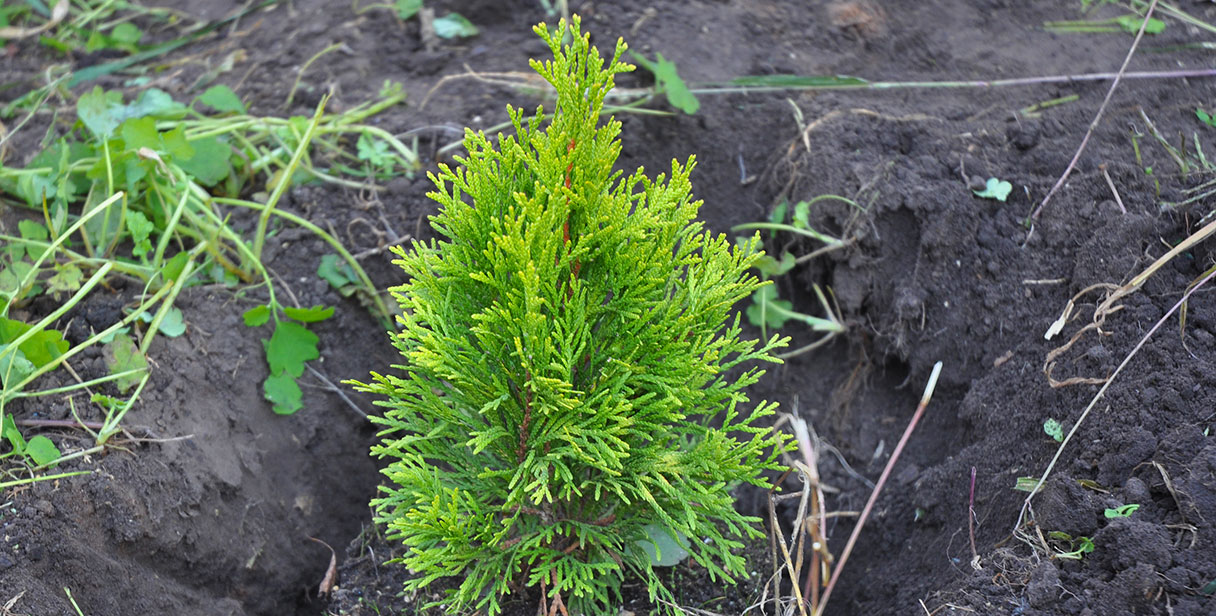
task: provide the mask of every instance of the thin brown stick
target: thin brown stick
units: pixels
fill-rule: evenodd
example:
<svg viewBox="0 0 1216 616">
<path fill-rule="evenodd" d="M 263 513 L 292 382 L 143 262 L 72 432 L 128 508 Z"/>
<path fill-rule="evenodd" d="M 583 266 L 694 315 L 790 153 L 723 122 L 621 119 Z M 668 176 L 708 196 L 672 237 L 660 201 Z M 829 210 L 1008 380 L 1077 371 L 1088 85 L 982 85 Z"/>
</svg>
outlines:
<svg viewBox="0 0 1216 616">
<path fill-rule="evenodd" d="M 913 416 L 894 450 L 873 490 L 849 538 L 822 596 L 822 600 L 815 611 L 813 616 L 822 616 L 846 562 L 869 515 L 907 442 L 922 416 L 931 399 L 943 364 L 939 361 L 934 366 L 919 404 Z"/>
<path fill-rule="evenodd" d="M 1138 45 L 1142 38 L 1146 27 L 1157 4 L 1158 0 L 1152 0 L 1148 8 L 1134 40 L 1102 103 L 1090 124 L 1074 156 L 1059 179 L 1031 214 L 1031 220 L 1038 220 L 1040 214 L 1052 197 L 1062 186 L 1078 162 L 1092 134 L 1099 124 L 1105 110 L 1123 77 L 1127 67 Z"/>
</svg>

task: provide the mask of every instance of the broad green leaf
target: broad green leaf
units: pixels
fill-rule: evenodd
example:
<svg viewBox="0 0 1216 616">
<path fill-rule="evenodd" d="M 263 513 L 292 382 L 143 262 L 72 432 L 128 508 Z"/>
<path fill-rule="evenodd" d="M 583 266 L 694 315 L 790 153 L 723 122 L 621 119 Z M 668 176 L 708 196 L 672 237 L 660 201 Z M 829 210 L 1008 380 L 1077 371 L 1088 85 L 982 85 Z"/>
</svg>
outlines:
<svg viewBox="0 0 1216 616">
<path fill-rule="evenodd" d="M 120 110 L 123 107 L 121 93 L 116 91 L 104 92 L 100 86 L 95 86 L 91 91 L 80 96 L 77 102 L 77 111 L 78 117 L 95 136 L 105 139 L 109 138 L 123 121 Z"/>
<path fill-rule="evenodd" d="M 35 465 L 40 466 L 44 466 L 53 463 L 61 457 L 60 452 L 51 440 L 45 436 L 37 435 L 28 440 L 25 449 L 25 455 L 32 459 Z"/>
<path fill-rule="evenodd" d="M 269 305 L 260 305 L 243 312 L 243 319 L 246 326 L 251 327 L 257 327 L 262 325 L 269 321 L 271 315 L 271 311 Z"/>
<path fill-rule="evenodd" d="M 293 377 L 285 373 L 280 373 L 268 377 L 264 382 L 263 386 L 265 398 L 273 404 L 273 412 L 282 415 L 291 415 L 302 408 L 302 391 Z"/>
<path fill-rule="evenodd" d="M 477 35 L 480 30 L 466 18 L 458 13 L 453 12 L 443 17 L 434 19 L 432 23 L 436 36 L 446 39 L 471 37 Z"/>
<path fill-rule="evenodd" d="M 163 144 L 159 133 L 156 128 L 156 120 L 150 117 L 130 118 L 123 122 L 119 128 L 119 133 L 127 149 L 134 150 L 146 148 L 158 151 L 163 151 Z"/>
<path fill-rule="evenodd" d="M 791 318 L 773 307 L 792 310 L 792 305 L 789 301 L 777 299 L 777 291 L 771 284 L 763 287 L 754 292 L 752 297 L 753 303 L 747 308 L 745 312 L 749 322 L 758 327 L 773 328 L 780 328 Z"/>
<path fill-rule="evenodd" d="M 150 116 L 162 118 L 174 118 L 184 115 L 186 107 L 174 101 L 170 95 L 161 90 L 154 88 L 143 91 L 135 103 L 123 104 L 121 93 L 116 91 L 104 91 L 96 85 L 93 90 L 81 96 L 77 103 L 77 116 L 95 136 L 108 139 L 122 123 L 129 119 Z"/>
<path fill-rule="evenodd" d="M 676 539 L 672 539 L 667 529 L 657 524 L 649 524 L 643 527 L 648 539 L 638 540 L 638 544 L 650 557 L 652 565 L 663 567 L 675 566 L 689 556 L 688 550 L 689 544 L 687 537 L 677 532 Z"/>
<path fill-rule="evenodd" d="M 305 362 L 320 357 L 317 347 L 318 337 L 302 325 L 291 321 L 279 321 L 270 339 L 264 342 L 269 367 L 272 374 L 286 373 L 294 378 L 302 375 Z"/>
<path fill-rule="evenodd" d="M 110 31 L 109 35 L 114 39 L 128 45 L 133 46 L 137 45 L 143 36 L 143 32 L 137 27 L 129 22 L 123 22 L 118 24 Z"/>
<path fill-rule="evenodd" d="M 799 201 L 794 207 L 794 211 L 792 221 L 794 227 L 806 230 L 811 228 L 809 222 L 809 214 L 810 204 L 805 201 Z"/>
<path fill-rule="evenodd" d="M 783 251 L 780 261 L 767 254 L 763 255 L 756 263 L 756 268 L 766 277 L 774 277 L 782 275 L 794 268 L 796 264 L 796 258 L 788 251 Z"/>
<path fill-rule="evenodd" d="M 781 224 L 785 222 L 785 218 L 787 214 L 789 205 L 787 201 L 783 201 L 774 208 L 769 217 L 769 222 L 776 224 Z"/>
<path fill-rule="evenodd" d="M 228 86 L 220 84 L 210 87 L 199 96 L 197 100 L 219 112 L 230 112 L 240 114 L 246 114 L 246 108 L 238 96 Z"/>
<path fill-rule="evenodd" d="M 230 160 L 231 148 L 215 137 L 207 137 L 187 142 L 193 151 L 191 156 L 187 158 L 181 158 L 176 161 L 181 168 L 195 178 L 197 182 L 206 186 L 213 186 L 228 177 L 232 172 Z"/>
<path fill-rule="evenodd" d="M 20 349 L 0 356 L 0 384 L 6 392 L 34 372 L 35 367 L 25 356 Z M 0 344 L 0 352 L 9 346 L 6 344 Z"/>
<path fill-rule="evenodd" d="M 326 254 L 321 257 L 319 266 L 317 270 L 317 275 L 328 282 L 333 288 L 341 290 L 356 281 L 356 275 L 352 267 L 335 254 Z"/>
<path fill-rule="evenodd" d="M 36 368 L 40 368 L 54 360 L 67 351 L 70 346 L 68 342 L 64 341 L 61 331 L 47 329 L 36 333 L 22 343 L 19 347 L 20 351 Z M 0 317 L 0 344 L 8 344 L 28 331 L 32 326 L 23 322 Z"/>
<path fill-rule="evenodd" d="M 186 329 L 183 312 L 175 306 L 171 306 L 166 312 L 159 325 L 158 333 L 172 338 L 182 335 Z M 154 318 L 153 313 L 146 311 L 139 315 L 139 320 L 145 323 L 151 323 Z"/>
<path fill-rule="evenodd" d="M 160 271 L 162 276 L 166 282 L 171 281 L 175 281 L 182 273 L 189 259 L 189 254 L 186 252 L 181 252 L 166 260 Z"/>
<path fill-rule="evenodd" d="M 46 227 L 42 224 L 32 220 L 22 220 L 18 222 L 19 232 L 22 238 L 35 241 L 49 241 L 49 233 Z M 32 261 L 41 258 L 45 248 L 29 245 L 24 245 L 24 250 L 29 256 Z M 20 259 L 18 255 L 15 259 Z"/>
<path fill-rule="evenodd" d="M 112 341 L 103 347 L 103 358 L 111 374 L 115 374 L 132 370 L 147 370 L 147 361 L 131 337 L 126 334 L 117 334 Z M 140 382 L 142 377 L 138 373 L 118 379 L 115 383 L 120 392 L 125 393 Z"/>
<path fill-rule="evenodd" d="M 1012 186 L 1010 182 L 1000 180 L 996 178 L 989 178 L 986 183 L 986 188 L 981 191 L 973 191 L 975 195 L 979 197 L 993 199 L 1004 203 L 1012 190 Z"/>
<path fill-rule="evenodd" d="M 289 318 L 306 323 L 323 321 L 329 318 L 334 314 L 335 308 L 321 305 L 315 305 L 310 308 L 283 307 L 283 312 Z"/>
<path fill-rule="evenodd" d="M 423 0 L 395 0 L 394 5 L 398 15 L 403 20 L 408 20 L 417 14 L 423 6 Z"/>
</svg>

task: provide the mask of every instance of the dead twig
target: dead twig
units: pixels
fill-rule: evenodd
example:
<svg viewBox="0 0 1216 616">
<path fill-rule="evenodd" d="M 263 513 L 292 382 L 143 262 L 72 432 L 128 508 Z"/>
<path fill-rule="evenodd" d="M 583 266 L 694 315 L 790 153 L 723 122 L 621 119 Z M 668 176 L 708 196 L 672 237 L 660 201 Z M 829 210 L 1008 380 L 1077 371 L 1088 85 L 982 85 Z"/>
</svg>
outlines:
<svg viewBox="0 0 1216 616">
<path fill-rule="evenodd" d="M 336 553 L 332 547 L 327 543 L 314 537 L 308 536 L 307 538 L 328 548 L 331 553 L 331 558 L 325 575 L 319 585 L 318 590 L 318 597 L 327 598 L 332 591 L 336 583 L 337 569 Z"/>
<path fill-rule="evenodd" d="M 822 599 L 813 616 L 822 616 L 832 593 L 838 581 L 845 564 L 868 517 L 907 442 L 922 416 L 930 401 L 943 365 L 939 360 L 934 366 L 919 404 L 913 416 L 895 448 L 871 494 L 850 536 L 828 583 L 824 591 Z"/>
</svg>

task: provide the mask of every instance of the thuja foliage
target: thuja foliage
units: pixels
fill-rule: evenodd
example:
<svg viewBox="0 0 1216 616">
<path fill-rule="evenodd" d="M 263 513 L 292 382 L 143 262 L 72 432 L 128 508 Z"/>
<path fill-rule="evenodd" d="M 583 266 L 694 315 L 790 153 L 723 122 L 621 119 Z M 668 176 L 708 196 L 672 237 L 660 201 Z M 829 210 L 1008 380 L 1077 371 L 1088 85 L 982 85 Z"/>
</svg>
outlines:
<svg viewBox="0 0 1216 616">
<path fill-rule="evenodd" d="M 520 110 L 508 108 L 515 135 L 499 135 L 497 148 L 484 134 L 465 131 L 467 156 L 431 175 L 441 210 L 431 221 L 441 239 L 395 251 L 409 281 L 391 289 L 403 310 L 394 342 L 405 360 L 398 375 L 373 373 L 370 383 L 353 383 L 358 389 L 384 396 L 383 439 L 372 454 L 392 460 L 384 471 L 390 481 L 373 504 L 380 522 L 409 549 L 400 561 L 420 574 L 407 590 L 450 576 L 455 584 L 444 600 L 449 610 L 499 613 L 502 596 L 531 586 L 548 602 L 584 614 L 613 614 L 623 576 L 628 572 L 646 581 L 651 597 L 672 598 L 652 569 L 648 529 L 688 543 L 691 556 L 714 577 L 730 581 L 744 573 L 741 539 L 762 537 L 754 519 L 735 512 L 730 489 L 742 482 L 762 485 L 761 471 L 777 468 L 776 456 L 787 446 L 784 437 L 755 421 L 774 412 L 775 404 L 761 403 L 753 409 L 744 391 L 764 372 L 732 367 L 765 359 L 786 341 L 774 337 L 764 344 L 742 339 L 735 305 L 762 284 L 747 272 L 759 259 L 758 238 L 739 248 L 694 220 L 701 202 L 690 197 L 692 159 L 651 181 L 641 169 L 627 177 L 612 168 L 620 152 L 620 122 L 599 122 L 604 98 L 616 74 L 634 68 L 619 60 L 626 46 L 619 40 L 608 66 L 575 20 L 551 32 L 542 24 L 534 29 L 548 44 L 555 59 L 531 64 L 557 91 L 556 110 L 547 116 L 542 107 L 526 122 Z"/>
</svg>

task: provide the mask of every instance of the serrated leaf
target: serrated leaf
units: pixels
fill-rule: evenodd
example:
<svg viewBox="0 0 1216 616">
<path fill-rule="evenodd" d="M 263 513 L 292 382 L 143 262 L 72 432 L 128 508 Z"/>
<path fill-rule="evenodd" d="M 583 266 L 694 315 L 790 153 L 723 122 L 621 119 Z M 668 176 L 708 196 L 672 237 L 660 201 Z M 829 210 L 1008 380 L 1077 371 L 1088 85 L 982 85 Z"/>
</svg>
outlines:
<svg viewBox="0 0 1216 616">
<path fill-rule="evenodd" d="M 264 342 L 269 367 L 272 374 L 286 373 L 294 378 L 302 374 L 306 362 L 319 357 L 319 352 L 317 348 L 318 337 L 302 325 L 291 321 L 279 321 L 270 339 Z"/>
<path fill-rule="evenodd" d="M 155 229 L 154 224 L 141 212 L 134 210 L 128 210 L 125 219 L 126 228 L 134 245 L 132 251 L 133 256 L 141 258 L 151 249 L 151 243 L 150 238 L 151 234 Z"/>
<path fill-rule="evenodd" d="M 439 38 L 450 39 L 459 37 L 464 38 L 475 36 L 479 33 L 478 28 L 466 18 L 458 13 L 453 12 L 443 17 L 434 19 L 432 25 L 435 33 Z"/>
<path fill-rule="evenodd" d="M 267 323 L 271 315 L 270 307 L 266 305 L 260 305 L 243 312 L 243 319 L 246 326 L 251 327 L 257 327 Z"/>
<path fill-rule="evenodd" d="M 220 112 L 230 112 L 244 115 L 247 111 L 245 106 L 237 94 L 226 85 L 219 84 L 209 88 L 196 99 L 200 102 Z"/>
<path fill-rule="evenodd" d="M 55 273 L 52 277 L 47 280 L 47 291 L 57 296 L 61 293 L 72 293 L 79 289 L 83 280 L 83 273 L 77 265 L 73 263 L 65 263 L 61 264 L 57 263 L 54 267 Z"/>
<path fill-rule="evenodd" d="M 263 383 L 264 397 L 273 404 L 272 410 L 277 414 L 288 415 L 295 413 L 302 407 L 302 391 L 294 378 L 285 373 L 269 376 Z"/>
<path fill-rule="evenodd" d="M 116 374 L 133 370 L 147 370 L 147 361 L 131 337 L 124 333 L 115 335 L 112 341 L 103 347 L 103 359 L 109 370 L 110 374 Z M 140 382 L 142 376 L 137 373 L 120 378 L 114 382 L 120 392 L 125 393 Z"/>
<path fill-rule="evenodd" d="M 649 555 L 653 566 L 669 567 L 681 563 L 689 554 L 688 550 L 689 544 L 687 537 L 677 532 L 675 540 L 671 537 L 667 529 L 657 524 L 649 524 L 643 527 L 648 538 L 640 540 L 636 543 Z"/>
<path fill-rule="evenodd" d="M 48 465 L 58 460 L 61 456 L 60 452 L 51 440 L 45 436 L 40 435 L 36 435 L 27 442 L 24 453 L 38 466 L 43 466 Z"/>
<path fill-rule="evenodd" d="M 356 143 L 358 159 L 366 161 L 374 166 L 381 167 L 389 167 L 392 163 L 392 154 L 389 146 L 387 142 L 371 137 L 365 133 L 361 133 Z"/>
<path fill-rule="evenodd" d="M 289 318 L 306 323 L 317 322 L 325 320 L 329 318 L 334 314 L 335 308 L 321 305 L 315 305 L 310 308 L 283 307 L 283 312 Z"/>
</svg>

